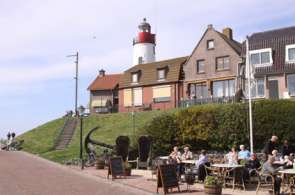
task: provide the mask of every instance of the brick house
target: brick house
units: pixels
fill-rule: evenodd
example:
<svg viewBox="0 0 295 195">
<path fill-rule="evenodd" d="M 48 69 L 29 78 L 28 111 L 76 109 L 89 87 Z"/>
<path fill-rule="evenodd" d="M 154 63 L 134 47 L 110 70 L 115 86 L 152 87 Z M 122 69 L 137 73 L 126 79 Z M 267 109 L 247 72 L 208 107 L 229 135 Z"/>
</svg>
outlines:
<svg viewBox="0 0 295 195">
<path fill-rule="evenodd" d="M 183 70 L 185 75 L 184 86 L 184 97 L 187 102 L 195 103 L 200 102 L 216 100 L 224 100 L 228 98 L 232 100 L 237 90 L 243 86 L 239 75 L 243 65 L 243 60 L 241 56 L 241 44 L 233 39 L 233 33 L 231 28 L 225 28 L 222 33 L 214 29 L 212 25 L 208 25 L 207 29 L 184 65 Z"/>
<path fill-rule="evenodd" d="M 290 98 L 295 96 L 295 27 L 289 27 L 287 28 L 277 29 L 269 31 L 255 33 L 248 37 L 248 51 L 247 60 L 249 60 L 251 70 L 251 78 L 255 80 L 251 84 L 252 88 L 251 93 L 254 98 L 281 99 L 285 99 Z M 245 53 L 247 49 L 244 49 Z"/>
<path fill-rule="evenodd" d="M 187 57 L 181 57 L 179 58 L 171 59 L 167 60 L 135 65 L 124 73 L 120 80 L 119 89 L 119 112 L 140 111 L 144 110 L 148 110 L 169 109 L 177 107 L 180 99 L 183 96 L 182 83 L 183 76 L 182 71 L 182 64 L 186 61 Z"/>
<path fill-rule="evenodd" d="M 117 112 L 118 110 L 118 105 L 119 101 L 118 98 L 118 94 L 119 82 L 121 74 L 110 74 L 106 75 L 104 70 L 100 70 L 98 75 L 96 79 L 92 82 L 88 88 L 90 92 L 90 104 L 89 102 L 90 113 L 102 113 Z"/>
</svg>

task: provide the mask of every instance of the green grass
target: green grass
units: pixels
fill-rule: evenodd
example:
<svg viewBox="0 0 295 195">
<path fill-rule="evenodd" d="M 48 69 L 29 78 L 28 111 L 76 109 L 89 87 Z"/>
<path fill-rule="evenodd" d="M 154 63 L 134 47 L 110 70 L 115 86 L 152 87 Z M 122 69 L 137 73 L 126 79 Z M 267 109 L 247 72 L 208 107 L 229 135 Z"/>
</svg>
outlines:
<svg viewBox="0 0 295 195">
<path fill-rule="evenodd" d="M 92 135 L 94 139 L 105 143 L 115 145 L 115 139 L 120 135 L 125 135 L 129 136 L 132 146 L 136 136 L 134 136 L 139 134 L 139 130 L 143 125 L 154 117 L 158 116 L 158 115 L 164 111 L 151 111 L 147 112 L 139 112 L 135 114 L 135 133 L 133 129 L 133 124 L 132 117 L 131 113 L 122 113 L 99 115 L 91 116 L 84 118 L 83 132 L 84 138 L 90 130 L 97 126 L 101 127 Z M 23 147 L 25 151 L 36 154 L 53 161 L 60 162 L 78 157 L 79 153 L 79 124 L 77 127 L 73 138 L 69 146 L 65 150 L 57 151 L 52 150 L 54 142 L 60 130 L 64 124 L 65 119 L 58 119 L 47 123 L 23 134 L 18 137 L 18 139 L 24 139 L 24 143 Z"/>
</svg>

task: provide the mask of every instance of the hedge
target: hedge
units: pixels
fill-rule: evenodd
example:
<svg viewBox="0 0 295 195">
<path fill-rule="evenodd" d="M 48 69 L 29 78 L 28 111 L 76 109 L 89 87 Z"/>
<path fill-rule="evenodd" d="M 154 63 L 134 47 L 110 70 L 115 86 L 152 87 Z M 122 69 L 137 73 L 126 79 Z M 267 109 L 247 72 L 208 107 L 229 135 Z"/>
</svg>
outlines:
<svg viewBox="0 0 295 195">
<path fill-rule="evenodd" d="M 168 153 L 174 145 L 182 146 L 187 144 L 191 146 L 192 150 L 198 150 L 202 149 L 222 151 L 227 150 L 234 145 L 245 144 L 249 149 L 249 124 L 248 103 L 237 103 L 233 104 L 212 104 L 195 106 L 184 109 L 179 109 L 174 112 L 165 113 L 153 119 L 144 126 L 142 133 L 152 136 L 153 140 L 153 151 L 154 155 L 163 155 Z M 253 117 L 254 149 L 259 152 L 263 147 L 266 141 L 274 134 L 278 136 L 281 143 L 286 138 L 292 146 L 295 141 L 295 101 L 287 100 L 278 100 L 276 101 L 268 100 L 253 102 Z"/>
</svg>

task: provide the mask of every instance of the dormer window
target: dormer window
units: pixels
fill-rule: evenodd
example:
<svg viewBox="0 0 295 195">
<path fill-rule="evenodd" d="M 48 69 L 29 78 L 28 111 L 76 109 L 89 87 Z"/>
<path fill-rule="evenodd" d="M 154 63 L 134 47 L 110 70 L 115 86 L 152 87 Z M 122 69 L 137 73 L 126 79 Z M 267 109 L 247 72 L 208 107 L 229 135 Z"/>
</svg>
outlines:
<svg viewBox="0 0 295 195">
<path fill-rule="evenodd" d="M 291 45 L 287 45 L 286 48 L 286 62 L 295 63 L 295 44 Z"/>
<path fill-rule="evenodd" d="M 136 73 L 132 73 L 132 83 L 138 83 L 139 78 L 139 74 L 137 71 Z"/>
<path fill-rule="evenodd" d="M 166 78 L 166 69 L 158 69 L 157 73 L 158 79 L 158 81 L 164 81 Z"/>
<path fill-rule="evenodd" d="M 208 40 L 207 43 L 207 49 L 210 50 L 210 49 L 214 49 L 214 40 Z"/>
<path fill-rule="evenodd" d="M 256 67 L 260 67 L 269 66 L 273 63 L 272 58 L 272 52 L 271 48 L 266 48 L 268 49 L 254 50 L 249 52 L 250 54 L 250 63 Z"/>
</svg>

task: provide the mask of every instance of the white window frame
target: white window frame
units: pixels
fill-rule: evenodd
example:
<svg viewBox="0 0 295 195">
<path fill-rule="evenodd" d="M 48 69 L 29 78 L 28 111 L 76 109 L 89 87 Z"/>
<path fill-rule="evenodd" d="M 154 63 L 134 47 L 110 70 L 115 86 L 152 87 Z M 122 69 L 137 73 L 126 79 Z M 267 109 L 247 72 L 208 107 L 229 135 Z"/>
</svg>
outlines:
<svg viewBox="0 0 295 195">
<path fill-rule="evenodd" d="M 286 63 L 295 63 L 295 60 L 289 60 L 289 54 L 288 50 L 291 49 L 295 48 L 295 44 L 290 44 L 292 45 L 286 45 L 285 54 L 285 59 Z"/>
<path fill-rule="evenodd" d="M 255 92 L 256 90 L 255 98 L 265 98 L 266 90 L 266 83 L 265 78 L 256 78 L 255 81 Z M 264 95 L 263 96 L 259 96 L 258 93 L 258 80 L 263 80 L 264 86 Z"/>
<path fill-rule="evenodd" d="M 158 77 L 157 81 L 165 81 L 166 79 L 166 69 L 158 69 L 157 72 L 157 77 Z M 160 79 L 160 72 L 163 71 L 164 74 L 162 79 L 161 77 Z"/>
<path fill-rule="evenodd" d="M 256 67 L 262 67 L 271 66 L 273 64 L 272 53 L 272 48 L 264 48 L 266 49 L 253 50 L 249 51 L 249 57 L 250 63 L 248 63 Z M 257 64 L 253 65 L 251 61 L 251 55 L 254 54 L 260 54 L 260 62 L 261 60 L 261 53 L 263 53 L 264 52 L 269 52 L 270 54 L 270 62 L 268 63 L 261 64 Z"/>
<path fill-rule="evenodd" d="M 207 43 L 207 49 L 210 50 L 215 48 L 215 43 L 214 39 L 210 39 L 212 40 L 208 40 Z M 210 43 L 213 43 L 212 47 L 210 47 Z"/>
</svg>

